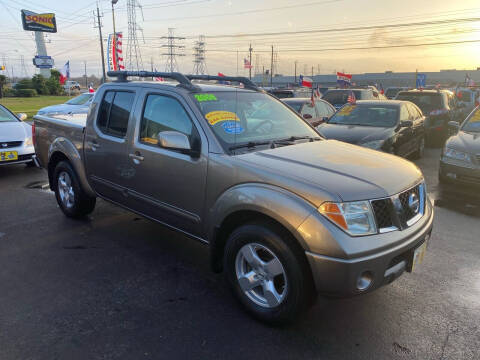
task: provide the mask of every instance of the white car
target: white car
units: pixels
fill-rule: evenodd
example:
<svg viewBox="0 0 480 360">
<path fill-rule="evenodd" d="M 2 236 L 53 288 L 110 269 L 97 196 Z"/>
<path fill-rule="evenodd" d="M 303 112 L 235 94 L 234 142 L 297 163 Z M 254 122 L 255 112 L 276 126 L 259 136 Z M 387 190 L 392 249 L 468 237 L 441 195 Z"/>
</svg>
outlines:
<svg viewBox="0 0 480 360">
<path fill-rule="evenodd" d="M 62 104 L 48 106 L 40 109 L 37 114 L 40 115 L 49 115 L 80 114 L 84 114 L 88 113 L 89 107 L 92 101 L 95 94 L 94 92 L 92 93 L 85 92 L 80 95 L 69 100 L 66 103 Z"/>
<path fill-rule="evenodd" d="M 5 107 L 0 104 L 0 166 L 12 164 L 25 163 L 30 166 L 34 166 L 35 157 L 35 153 L 32 136 L 32 126 L 24 121 L 28 115 L 22 114 L 15 115 Z"/>
</svg>

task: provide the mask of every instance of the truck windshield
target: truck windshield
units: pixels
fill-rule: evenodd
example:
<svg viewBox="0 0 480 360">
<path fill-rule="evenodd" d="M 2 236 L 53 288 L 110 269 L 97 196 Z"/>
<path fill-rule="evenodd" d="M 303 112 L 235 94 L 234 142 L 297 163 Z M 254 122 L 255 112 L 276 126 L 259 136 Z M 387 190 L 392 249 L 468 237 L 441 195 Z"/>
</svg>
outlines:
<svg viewBox="0 0 480 360">
<path fill-rule="evenodd" d="M 242 144 L 260 144 L 265 145 L 272 141 L 288 138 L 292 139 L 299 138 L 305 139 L 312 138 L 320 138 L 319 134 L 315 131 L 296 114 L 283 103 L 269 95 L 257 92 L 237 91 L 201 93 L 191 95 L 198 105 L 210 126 L 224 148 L 229 149 L 233 147 L 237 148 Z"/>
<path fill-rule="evenodd" d="M 0 122 L 14 122 L 19 121 L 18 119 L 7 110 L 0 106 Z"/>
</svg>

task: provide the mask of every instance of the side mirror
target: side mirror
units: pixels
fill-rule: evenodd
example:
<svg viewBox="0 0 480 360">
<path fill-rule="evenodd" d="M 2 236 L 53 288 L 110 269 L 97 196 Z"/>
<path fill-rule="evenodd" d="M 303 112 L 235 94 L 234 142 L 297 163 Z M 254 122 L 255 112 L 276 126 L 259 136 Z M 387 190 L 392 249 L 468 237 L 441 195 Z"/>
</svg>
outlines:
<svg viewBox="0 0 480 360">
<path fill-rule="evenodd" d="M 198 151 L 192 150 L 188 137 L 184 134 L 177 131 L 163 131 L 158 134 L 158 145 L 163 148 L 174 150 L 193 156 L 200 154 Z"/>
<path fill-rule="evenodd" d="M 308 114 L 303 114 L 303 118 L 306 119 L 312 119 L 312 115 Z"/>
<path fill-rule="evenodd" d="M 24 121 L 26 120 L 28 116 L 26 115 L 28 114 L 23 113 L 19 113 L 16 115 L 19 120 Z"/>
<path fill-rule="evenodd" d="M 400 127 L 412 127 L 413 125 L 413 121 L 411 120 L 404 120 L 400 122 Z"/>
</svg>

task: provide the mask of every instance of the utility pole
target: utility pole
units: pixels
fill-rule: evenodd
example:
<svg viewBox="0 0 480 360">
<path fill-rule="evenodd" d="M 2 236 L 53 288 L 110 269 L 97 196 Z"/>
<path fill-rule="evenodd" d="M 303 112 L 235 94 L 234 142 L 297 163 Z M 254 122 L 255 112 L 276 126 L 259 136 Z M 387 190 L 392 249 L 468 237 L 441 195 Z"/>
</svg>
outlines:
<svg viewBox="0 0 480 360">
<path fill-rule="evenodd" d="M 253 50 L 250 42 L 249 51 L 249 79 L 251 79 L 251 75 L 252 63 L 252 50 Z"/>
<path fill-rule="evenodd" d="M 86 66 L 87 62 L 85 60 L 84 63 L 84 71 L 85 83 L 85 87 L 88 88 L 88 80 Z"/>
<path fill-rule="evenodd" d="M 199 74 L 204 75 L 202 74 L 207 74 L 206 64 L 205 57 L 205 36 L 200 34 L 199 39 L 199 40 L 195 42 L 194 49 L 194 63 L 193 74 Z"/>
<path fill-rule="evenodd" d="M 102 27 L 100 18 L 101 18 L 98 6 L 97 4 L 97 16 L 96 14 L 97 19 L 97 23 L 96 27 L 98 27 L 99 31 L 99 37 L 101 53 L 102 65 L 102 75 L 103 73 L 102 83 L 106 83 L 105 61 L 103 43 L 102 31 L 101 29 Z"/>
<path fill-rule="evenodd" d="M 185 37 L 174 36 L 174 28 L 168 28 L 168 36 L 161 37 L 161 39 L 166 39 L 168 44 L 160 46 L 163 48 L 167 48 L 167 53 L 163 53 L 161 54 L 167 57 L 165 67 L 165 72 L 173 72 L 178 71 L 178 65 L 176 59 L 177 56 L 186 56 L 182 51 L 186 47 L 182 45 L 176 45 L 176 40 L 185 40 Z"/>
<path fill-rule="evenodd" d="M 271 61 L 270 78 L 270 85 L 272 88 L 273 84 L 273 62 L 274 52 L 274 48 L 272 44 L 271 49 Z"/>
<path fill-rule="evenodd" d="M 312 79 L 313 81 L 314 71 L 314 66 L 311 67 L 311 73 Z"/>
<path fill-rule="evenodd" d="M 297 83 L 297 65 L 298 61 L 296 60 L 295 59 L 294 66 L 294 81 L 296 85 Z"/>
<path fill-rule="evenodd" d="M 236 76 L 238 76 L 239 64 L 238 58 L 239 52 L 237 49 L 236 54 Z"/>
</svg>

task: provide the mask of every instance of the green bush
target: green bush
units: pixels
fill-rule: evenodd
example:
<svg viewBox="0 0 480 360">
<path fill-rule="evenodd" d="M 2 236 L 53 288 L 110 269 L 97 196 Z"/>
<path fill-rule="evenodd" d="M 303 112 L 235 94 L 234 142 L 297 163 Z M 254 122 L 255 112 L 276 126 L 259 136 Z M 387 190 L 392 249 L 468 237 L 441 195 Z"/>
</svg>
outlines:
<svg viewBox="0 0 480 360">
<path fill-rule="evenodd" d="M 33 87 L 37 92 L 40 95 L 48 95 L 48 90 L 45 77 L 39 74 L 37 74 L 32 77 L 32 81 Z"/>
<path fill-rule="evenodd" d="M 46 81 L 46 85 L 49 93 L 51 95 L 61 95 L 64 91 L 63 87 L 62 87 L 59 82 L 60 74 L 58 70 L 52 69 L 51 72 L 51 77 Z"/>
<path fill-rule="evenodd" d="M 15 97 L 16 95 L 16 91 L 12 88 L 4 88 L 3 91 L 3 96 L 6 97 Z"/>
<path fill-rule="evenodd" d="M 15 95 L 19 97 L 32 97 L 37 96 L 37 91 L 34 89 L 18 89 L 15 91 Z"/>
<path fill-rule="evenodd" d="M 15 85 L 15 89 L 17 90 L 30 89 L 34 89 L 34 87 L 32 81 L 33 80 L 27 79 L 22 79 Z"/>
</svg>

